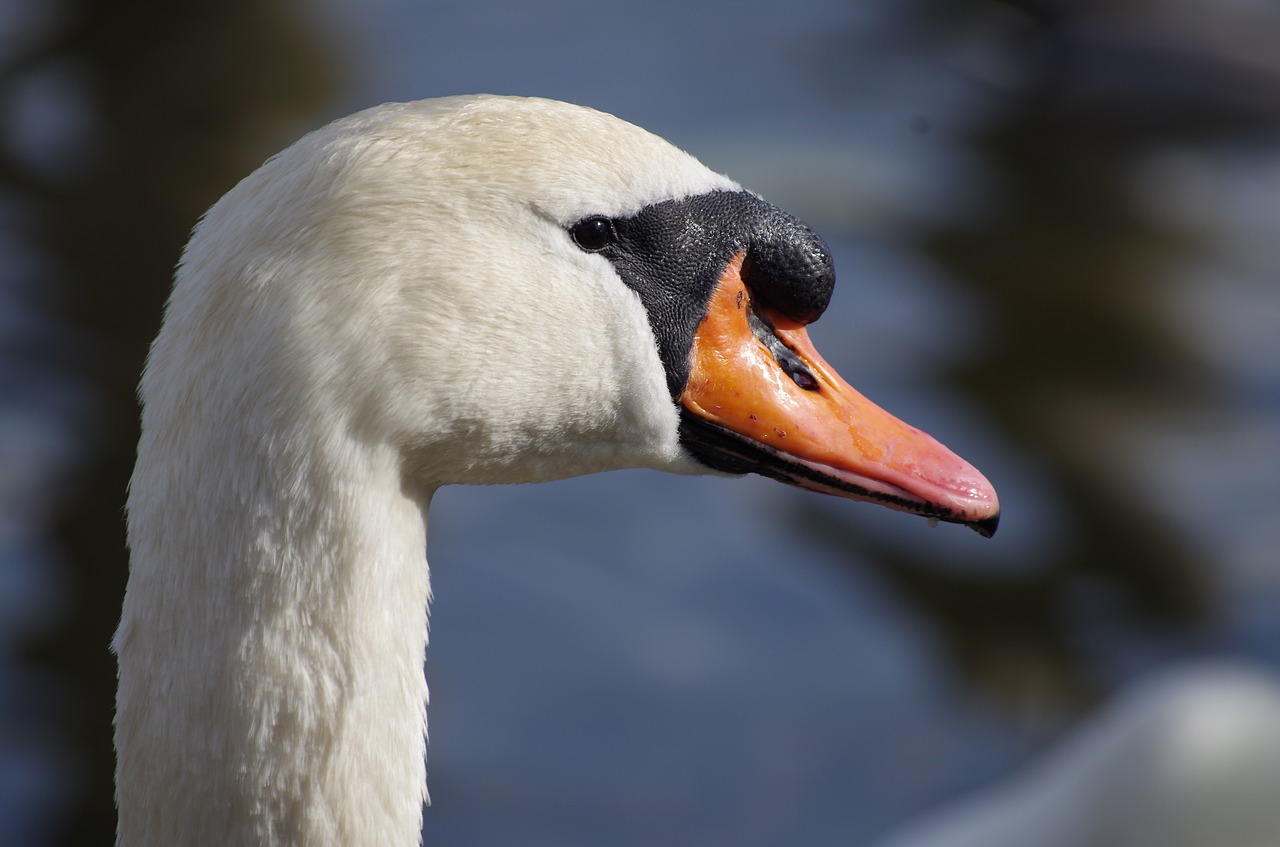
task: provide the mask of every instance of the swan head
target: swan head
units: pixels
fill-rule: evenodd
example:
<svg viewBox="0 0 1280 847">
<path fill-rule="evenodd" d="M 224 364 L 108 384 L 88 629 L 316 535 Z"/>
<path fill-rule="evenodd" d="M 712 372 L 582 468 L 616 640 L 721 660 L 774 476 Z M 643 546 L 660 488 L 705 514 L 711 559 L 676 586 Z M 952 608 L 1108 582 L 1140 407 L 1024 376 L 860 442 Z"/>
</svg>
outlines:
<svg viewBox="0 0 1280 847">
<path fill-rule="evenodd" d="M 827 308 L 835 278 L 829 249 L 809 227 L 649 132 L 597 111 L 547 100 L 482 96 L 386 105 L 351 116 L 305 137 L 247 178 L 209 211 L 187 248 L 161 336 L 143 390 L 186 390 L 189 408 L 219 396 L 251 399 L 257 418 L 320 423 L 345 438 L 390 445 L 402 458 L 406 482 L 430 490 L 444 483 L 526 482 L 636 466 L 684 472 L 759 473 L 793 485 L 964 524 L 990 535 L 999 520 L 995 490 L 977 470 L 927 435 L 878 408 L 848 385 L 816 351 L 805 330 Z M 165 362 L 182 362 L 195 379 L 164 375 Z M 239 380 L 236 386 L 209 386 L 211 379 Z"/>
</svg>

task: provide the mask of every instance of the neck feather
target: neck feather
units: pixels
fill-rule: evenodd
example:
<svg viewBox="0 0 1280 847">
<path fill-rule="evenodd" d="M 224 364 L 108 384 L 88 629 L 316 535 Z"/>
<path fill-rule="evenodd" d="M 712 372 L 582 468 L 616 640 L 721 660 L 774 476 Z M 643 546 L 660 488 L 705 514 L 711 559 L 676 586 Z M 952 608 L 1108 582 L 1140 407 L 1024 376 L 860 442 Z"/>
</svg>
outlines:
<svg viewBox="0 0 1280 847">
<path fill-rule="evenodd" d="M 230 421 L 217 428 L 194 420 L 168 427 L 144 417 L 144 433 L 130 496 L 131 573 L 116 647 L 120 676 L 116 733 L 120 845 L 406 845 L 418 843 L 425 790 L 425 653 L 429 578 L 424 557 L 426 496 L 407 491 L 393 450 L 365 445 L 339 432 L 278 432 L 256 439 Z M 199 487 L 191 484 L 196 465 L 203 469 Z"/>
</svg>

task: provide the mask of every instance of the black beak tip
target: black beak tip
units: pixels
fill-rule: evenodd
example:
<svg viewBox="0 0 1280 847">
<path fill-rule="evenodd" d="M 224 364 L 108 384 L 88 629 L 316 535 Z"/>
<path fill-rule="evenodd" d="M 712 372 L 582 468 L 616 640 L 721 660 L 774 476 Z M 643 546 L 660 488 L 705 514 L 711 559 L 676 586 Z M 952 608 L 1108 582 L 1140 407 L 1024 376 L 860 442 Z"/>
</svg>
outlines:
<svg viewBox="0 0 1280 847">
<path fill-rule="evenodd" d="M 1000 520 L 1000 514 L 998 512 L 989 517 L 979 520 L 967 522 L 968 526 L 985 538 L 991 538 L 996 532 L 998 528 Z"/>
</svg>

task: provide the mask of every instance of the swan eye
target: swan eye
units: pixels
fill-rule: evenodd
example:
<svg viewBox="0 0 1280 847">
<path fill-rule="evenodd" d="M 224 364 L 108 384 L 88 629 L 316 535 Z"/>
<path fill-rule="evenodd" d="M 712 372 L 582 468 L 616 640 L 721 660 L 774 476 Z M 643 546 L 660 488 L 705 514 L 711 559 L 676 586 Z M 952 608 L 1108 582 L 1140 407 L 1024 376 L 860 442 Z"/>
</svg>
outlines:
<svg viewBox="0 0 1280 847">
<path fill-rule="evenodd" d="M 615 232 L 613 224 L 609 219 L 601 216 L 593 216 L 573 224 L 568 231 L 576 244 L 586 252 L 598 252 L 613 243 L 615 239 Z"/>
</svg>

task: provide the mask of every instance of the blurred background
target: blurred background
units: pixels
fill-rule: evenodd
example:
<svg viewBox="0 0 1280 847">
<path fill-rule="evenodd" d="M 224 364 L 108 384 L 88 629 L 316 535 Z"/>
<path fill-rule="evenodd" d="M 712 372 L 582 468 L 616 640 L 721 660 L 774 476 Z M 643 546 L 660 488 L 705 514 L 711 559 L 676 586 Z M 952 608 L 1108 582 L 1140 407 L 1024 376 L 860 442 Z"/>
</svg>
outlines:
<svg viewBox="0 0 1280 847">
<path fill-rule="evenodd" d="M 814 225 L 832 245 L 839 277 L 834 303 L 812 335 L 845 377 L 886 408 L 929 431 L 982 469 L 1001 493 L 1004 525 L 995 539 L 861 504 L 825 499 L 767 482 L 617 473 L 533 488 L 445 489 L 434 499 L 429 553 L 433 577 L 429 845 L 877 844 L 934 813 L 1047 769 L 1117 709 L 1170 708 L 1185 678 L 1212 692 L 1241 682 L 1257 695 L 1246 718 L 1211 697 L 1213 719 L 1274 741 L 1280 630 L 1280 9 L 1272 0 L 960 0 L 575 2 L 356 0 L 0 0 L 0 845 L 109 845 L 113 832 L 111 728 L 115 664 L 107 649 L 127 575 L 122 509 L 137 433 L 134 387 L 183 243 L 200 212 L 269 155 L 324 121 L 378 102 L 482 91 L 555 97 L 603 109 L 656 132 Z M 1156 763 L 1172 732 L 1126 763 Z"/>
</svg>

